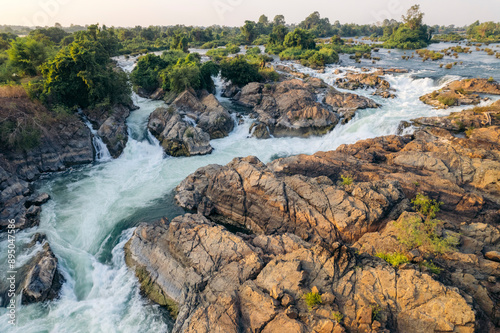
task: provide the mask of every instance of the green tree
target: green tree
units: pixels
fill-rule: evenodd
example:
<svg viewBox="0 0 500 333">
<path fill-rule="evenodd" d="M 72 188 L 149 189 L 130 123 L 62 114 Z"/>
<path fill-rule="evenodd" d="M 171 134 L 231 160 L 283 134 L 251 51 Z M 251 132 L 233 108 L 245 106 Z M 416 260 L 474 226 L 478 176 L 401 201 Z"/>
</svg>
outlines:
<svg viewBox="0 0 500 333">
<path fill-rule="evenodd" d="M 170 89 L 176 92 L 181 92 L 186 89 L 191 88 L 198 89 L 200 86 L 200 69 L 195 62 L 188 62 L 175 65 L 172 69 L 169 74 L 170 84 Z"/>
<path fill-rule="evenodd" d="M 269 43 L 275 45 L 283 45 L 283 43 L 288 32 L 288 29 L 283 25 L 275 25 L 270 35 L 270 38 Z"/>
<path fill-rule="evenodd" d="M 261 81 L 261 77 L 258 71 L 258 64 L 251 64 L 245 60 L 245 58 L 241 56 L 236 56 L 236 57 L 222 61 L 220 65 L 221 69 L 221 75 L 224 79 L 229 80 L 233 83 L 239 86 L 243 86 L 251 82 L 256 82 Z"/>
<path fill-rule="evenodd" d="M 257 35 L 257 31 L 255 22 L 247 20 L 244 25 L 245 26 L 241 27 L 241 32 L 245 39 L 248 44 L 251 44 L 256 37 Z"/>
<path fill-rule="evenodd" d="M 60 50 L 53 60 L 46 63 L 42 66 L 42 73 L 45 79 L 42 96 L 43 101 L 51 105 L 63 105 L 69 107 L 91 107 L 101 103 L 108 103 L 113 104 L 130 102 L 130 88 L 127 82 L 127 77 L 125 73 L 115 68 L 110 58 L 116 51 L 117 39 L 105 29 L 94 25 L 89 27 L 86 31 L 75 32 L 75 41 L 68 46 Z"/>
<path fill-rule="evenodd" d="M 412 30 L 416 30 L 420 28 L 422 25 L 423 18 L 424 14 L 420 10 L 420 5 L 416 4 L 417 5 L 413 5 L 407 12 L 407 15 L 402 15 L 403 22 Z"/>
<path fill-rule="evenodd" d="M 282 15 L 276 15 L 273 20 L 273 24 L 276 25 L 284 25 L 286 24 L 285 19 L 286 18 Z"/>
<path fill-rule="evenodd" d="M 36 75 L 40 74 L 40 67 L 47 59 L 49 54 L 47 46 L 40 42 L 30 37 L 26 37 L 22 38 L 18 38 L 11 42 L 8 52 L 9 58 L 13 67 L 19 71 L 21 75 Z"/>
<path fill-rule="evenodd" d="M 286 47 L 299 47 L 303 49 L 314 49 L 316 45 L 314 40 L 314 36 L 308 31 L 300 28 L 296 28 L 293 32 L 288 33 L 285 37 L 283 45 Z"/>
</svg>

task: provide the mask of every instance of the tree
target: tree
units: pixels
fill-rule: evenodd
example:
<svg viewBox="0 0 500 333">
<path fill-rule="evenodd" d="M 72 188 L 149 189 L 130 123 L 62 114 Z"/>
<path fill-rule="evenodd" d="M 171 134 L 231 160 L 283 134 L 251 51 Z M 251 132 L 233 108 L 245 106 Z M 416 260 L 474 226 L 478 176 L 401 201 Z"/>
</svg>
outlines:
<svg viewBox="0 0 500 333">
<path fill-rule="evenodd" d="M 286 18 L 282 15 L 276 15 L 273 20 L 274 25 L 282 25 L 284 26 L 286 24 L 285 19 Z"/>
<path fill-rule="evenodd" d="M 44 44 L 30 37 L 25 37 L 23 38 L 18 38 L 11 42 L 10 48 L 7 52 L 10 60 L 13 67 L 19 71 L 21 75 L 30 75 L 32 76 L 40 74 L 40 66 L 48 59 L 48 49 Z"/>
<path fill-rule="evenodd" d="M 420 28 L 422 26 L 422 22 L 424 14 L 420 10 L 420 5 L 416 4 L 411 7 L 407 12 L 407 16 L 402 16 L 403 21 L 411 30 L 415 30 Z"/>
<path fill-rule="evenodd" d="M 181 92 L 186 89 L 191 88 L 198 89 L 200 85 L 200 69 L 196 63 L 190 62 L 175 65 L 169 74 L 170 80 L 170 90 L 177 92 Z"/>
<path fill-rule="evenodd" d="M 283 45 L 286 47 L 299 47 L 303 49 L 314 49 L 316 45 L 314 40 L 314 36 L 308 31 L 300 28 L 296 28 L 293 32 L 288 33 L 285 37 Z"/>
<path fill-rule="evenodd" d="M 256 27 L 255 22 L 247 20 L 244 25 L 241 29 L 242 34 L 247 42 L 247 43 L 251 44 L 256 37 L 257 35 Z"/>
<path fill-rule="evenodd" d="M 88 26 L 88 30 L 75 33 L 75 41 L 60 50 L 53 60 L 46 63 L 42 66 L 42 73 L 45 79 L 43 87 L 42 100 L 51 105 L 63 105 L 69 107 L 92 107 L 101 103 L 115 104 L 119 103 L 126 104 L 130 103 L 130 90 L 125 73 L 115 69 L 110 58 L 116 51 L 118 43 L 113 35 L 105 29 L 101 29 L 96 25 Z"/>
<path fill-rule="evenodd" d="M 282 45 L 288 32 L 288 29 L 283 25 L 275 25 L 270 35 L 270 38 L 269 43 L 271 44 L 278 45 Z"/>
<path fill-rule="evenodd" d="M 259 18 L 258 23 L 263 24 L 261 25 L 267 26 L 269 23 L 268 17 L 265 15 L 261 15 Z"/>
<path fill-rule="evenodd" d="M 256 82 L 261 81 L 262 78 L 259 73 L 257 64 L 251 64 L 246 61 L 244 57 L 240 56 L 237 56 L 231 59 L 227 59 L 221 62 L 221 75 L 224 79 L 229 80 L 234 84 L 239 86 L 243 86 L 251 82 Z"/>
</svg>

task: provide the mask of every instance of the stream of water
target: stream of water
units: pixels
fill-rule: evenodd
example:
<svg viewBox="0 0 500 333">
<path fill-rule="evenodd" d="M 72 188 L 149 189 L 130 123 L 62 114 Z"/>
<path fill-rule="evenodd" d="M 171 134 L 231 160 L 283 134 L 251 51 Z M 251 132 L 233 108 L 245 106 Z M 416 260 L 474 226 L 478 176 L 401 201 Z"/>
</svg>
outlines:
<svg viewBox="0 0 500 333">
<path fill-rule="evenodd" d="M 163 103 L 134 96 L 135 103 L 141 108 L 132 112 L 127 121 L 130 137 L 123 154 L 115 160 L 99 155 L 96 163 L 47 176 L 36 184 L 38 191 L 50 193 L 52 199 L 43 206 L 40 227 L 18 232 L 17 247 L 22 248 L 36 232 L 44 233 L 59 261 L 59 267 L 65 279 L 60 298 L 51 302 L 19 307 L 17 313 L 18 321 L 15 327 L 8 325 L 6 309 L 0 309 L 0 332 L 107 332 L 167 332 L 170 320 L 163 310 L 142 297 L 134 273 L 124 264 L 123 247 L 135 227 L 141 222 L 150 222 L 165 216 L 171 218 L 184 212 L 173 203 L 173 189 L 187 176 L 198 168 L 212 163 L 225 164 L 235 157 L 253 155 L 265 162 L 277 157 L 331 150 L 344 143 L 354 143 L 358 140 L 396 133 L 400 121 L 422 116 L 445 115 L 460 108 L 436 111 L 419 101 L 419 97 L 436 89 L 450 81 L 462 77 L 494 77 L 500 81 L 500 62 L 478 53 L 463 56 L 464 65 L 448 72 L 439 68 L 436 63 L 416 61 L 403 62 L 399 51 L 380 50 L 381 66 L 409 68 L 412 73 L 385 77 L 398 94 L 396 99 L 385 99 L 370 95 L 372 91 L 364 90 L 355 92 L 372 98 L 383 106 L 379 109 L 361 110 L 347 125 L 339 125 L 326 136 L 306 138 L 275 138 L 263 140 L 248 137 L 251 119 L 247 118 L 228 137 L 211 141 L 214 151 L 211 155 L 176 158 L 165 156 L 162 149 L 146 129 L 149 114 Z M 366 64 L 357 65 L 342 56 L 343 65 L 329 66 L 323 74 L 295 64 L 296 69 L 321 78 L 331 84 L 338 75 L 333 74 L 335 69 L 355 69 Z M 118 61 L 123 70 L 130 71 L 134 65 L 134 58 L 118 57 Z M 21 255 L 18 259 L 18 266 L 39 250 L 40 246 Z M 6 253 L 0 253 L 0 266 L 5 267 Z M 6 248 L 6 238 L 0 238 L 0 248 Z M 96 150 L 104 155 L 96 137 Z M 220 93 L 221 80 L 217 78 L 216 83 Z M 5 279 L 5 273 L 0 271 L 0 278 Z M 224 105 L 229 105 L 229 100 L 223 100 Z"/>
</svg>

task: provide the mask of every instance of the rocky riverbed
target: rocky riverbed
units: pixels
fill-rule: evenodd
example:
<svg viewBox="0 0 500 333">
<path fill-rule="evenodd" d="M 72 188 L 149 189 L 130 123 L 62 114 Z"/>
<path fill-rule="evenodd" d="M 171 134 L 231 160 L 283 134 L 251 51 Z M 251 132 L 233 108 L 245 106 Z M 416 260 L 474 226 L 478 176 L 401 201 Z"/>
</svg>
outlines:
<svg viewBox="0 0 500 333">
<path fill-rule="evenodd" d="M 181 206 L 198 212 L 151 225 L 140 225 L 126 246 L 126 262 L 135 269 L 144 289 L 153 300 L 168 306 L 177 319 L 173 332 L 275 332 L 281 330 L 297 332 L 443 332 L 493 332 L 500 321 L 499 297 L 500 189 L 500 111 L 495 104 L 487 110 L 490 121 L 484 121 L 484 110 L 465 111 L 442 118 L 425 118 L 414 121 L 420 127 L 413 135 L 380 137 L 342 146 L 334 151 L 284 158 L 265 164 L 254 157 L 237 158 L 225 166 L 211 165 L 201 168 L 184 180 L 176 189 L 176 200 Z M 438 217 L 442 222 L 436 238 L 458 237 L 455 250 L 436 253 L 423 246 L 415 246 L 412 250 L 402 244 L 396 226 L 411 219 L 423 219 L 414 210 L 410 201 L 419 193 L 425 193 L 442 204 Z M 405 252 L 410 260 L 398 268 L 378 258 L 375 253 Z M 444 125 L 458 117 L 477 126 L 465 135 Z M 304 299 L 312 293 L 321 299 L 312 308 Z M 423 264 L 431 261 L 435 267 Z"/>
</svg>

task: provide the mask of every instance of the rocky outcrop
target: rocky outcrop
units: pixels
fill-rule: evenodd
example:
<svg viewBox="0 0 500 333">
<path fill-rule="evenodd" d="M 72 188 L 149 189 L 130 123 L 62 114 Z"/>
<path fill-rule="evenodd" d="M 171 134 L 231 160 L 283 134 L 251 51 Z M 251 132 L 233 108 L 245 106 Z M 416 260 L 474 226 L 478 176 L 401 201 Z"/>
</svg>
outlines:
<svg viewBox="0 0 500 333">
<path fill-rule="evenodd" d="M 77 115 L 68 115 L 56 117 L 41 104 L 35 103 L 26 98 L 16 99 L 9 99 L 3 98 L 0 102 L 0 114 L 4 128 L 8 128 L 8 123 L 17 124 L 17 129 L 25 128 L 25 135 L 15 131 L 9 138 L 16 140 L 21 147 L 12 147 L 8 142 L 0 142 L 0 146 L 3 145 L 0 154 L 0 230 L 4 230 L 9 219 L 15 220 L 17 228 L 21 229 L 37 225 L 39 221 L 40 206 L 42 202 L 33 198 L 33 193 L 30 183 L 35 180 L 43 173 L 60 171 L 74 165 L 89 163 L 93 161 L 93 148 L 90 132 Z M 25 139 L 31 141 L 29 146 L 22 146 Z"/>
<path fill-rule="evenodd" d="M 342 124 L 346 123 L 354 117 L 356 110 L 360 109 L 373 108 L 377 108 L 381 106 L 372 100 L 368 98 L 354 94 L 350 93 L 342 93 L 337 90 L 333 88 L 330 88 L 327 93 L 322 102 L 329 105 L 342 116 Z"/>
<path fill-rule="evenodd" d="M 183 119 L 177 111 L 171 107 L 167 108 L 158 108 L 150 115 L 148 127 L 152 134 L 157 138 L 167 154 L 173 156 L 183 156 L 202 155 L 211 153 L 213 149 L 210 145 L 210 136 L 199 128 L 193 126 L 190 121 L 185 118 Z"/>
<path fill-rule="evenodd" d="M 383 79 L 380 75 L 384 74 L 383 72 L 367 73 L 357 73 L 349 72 L 343 77 L 336 79 L 336 85 L 340 88 L 349 90 L 364 89 L 373 88 L 377 90 L 372 95 L 378 95 L 384 98 L 394 98 L 395 96 L 392 92 L 394 91 L 390 86 L 389 82 Z"/>
<path fill-rule="evenodd" d="M 173 332 L 345 332 L 346 327 L 350 332 L 438 332 L 442 331 L 473 332 L 476 327 L 474 311 L 471 304 L 455 290 L 444 285 L 416 269 L 397 270 L 379 259 L 364 255 L 358 256 L 346 246 L 334 242 L 324 246 L 313 245 L 290 233 L 275 235 L 248 235 L 230 232 L 224 227 L 213 223 L 201 216 L 188 214 L 174 219 L 170 224 L 140 225 L 125 247 L 128 265 L 135 268 L 139 278 L 147 276 L 149 290 L 154 289 L 170 300 L 172 305 L 179 308 Z M 315 304 L 307 304 L 304 295 L 316 292 L 322 300 Z"/>
<path fill-rule="evenodd" d="M 64 279 L 58 268 L 58 261 L 51 249 L 44 234 L 35 234 L 31 243 L 27 245 L 27 250 L 34 251 L 33 257 L 20 267 L 16 268 L 15 280 L 5 280 L 0 282 L 0 306 L 6 306 L 9 299 L 8 294 L 13 287 L 11 283 L 15 285 L 15 291 L 16 295 L 21 295 L 21 301 L 22 305 L 52 300 L 58 297 Z"/>
<path fill-rule="evenodd" d="M 497 95 L 500 94 L 500 84 L 484 79 L 465 79 L 463 80 L 453 81 L 442 88 L 433 92 L 420 97 L 421 101 L 426 104 L 431 105 L 439 109 L 447 108 L 451 106 L 468 105 L 476 105 L 488 98 L 482 98 L 479 94 L 493 94 Z"/>
<path fill-rule="evenodd" d="M 43 250 L 37 254 L 31 262 L 26 265 L 29 267 L 28 274 L 25 276 L 25 280 L 22 284 L 22 304 L 27 304 L 51 300 L 57 298 L 64 279 L 57 267 L 58 261 L 51 249 L 49 244 L 46 241 L 43 245 Z"/>
<path fill-rule="evenodd" d="M 297 136 L 306 137 L 312 135 L 320 135 L 325 134 L 331 130 L 338 122 L 338 115 L 328 106 L 318 102 L 318 98 L 316 92 L 317 89 L 313 84 L 304 82 L 298 79 L 293 79 L 274 84 L 264 84 L 253 82 L 243 87 L 241 91 L 233 98 L 237 103 L 246 107 L 253 108 L 257 115 L 257 121 L 256 126 L 267 131 L 262 131 L 262 135 L 257 136 L 261 138 L 269 137 L 271 135 L 278 137 L 289 136 Z"/>
<path fill-rule="evenodd" d="M 218 101 L 214 95 L 202 92 L 199 98 L 193 90 L 186 90 L 175 99 L 168 108 L 160 108 L 154 111 L 149 117 L 148 128 L 151 132 L 160 142 L 166 153 L 172 156 L 187 156 L 208 154 L 212 152 L 212 148 L 209 143 L 210 139 L 215 139 L 225 137 L 234 129 L 234 121 L 229 113 Z"/>
<path fill-rule="evenodd" d="M 89 119 L 93 126 L 93 127 L 97 129 L 97 133 L 106 145 L 112 157 L 116 158 L 121 155 L 128 141 L 128 132 L 126 123 L 126 119 L 129 115 L 131 110 L 134 110 L 136 107 L 132 105 L 128 106 L 122 105 L 116 105 L 112 106 L 99 107 L 91 110 L 84 110 L 83 113 Z"/>
</svg>

